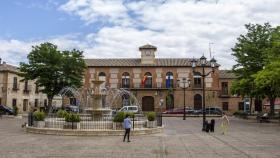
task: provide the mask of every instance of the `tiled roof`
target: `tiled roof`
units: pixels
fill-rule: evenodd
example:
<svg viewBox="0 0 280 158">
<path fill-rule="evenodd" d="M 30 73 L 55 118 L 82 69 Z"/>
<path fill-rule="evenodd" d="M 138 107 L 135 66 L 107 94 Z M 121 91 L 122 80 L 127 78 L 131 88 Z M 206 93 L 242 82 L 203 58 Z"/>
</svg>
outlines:
<svg viewBox="0 0 280 158">
<path fill-rule="evenodd" d="M 237 78 L 235 74 L 229 70 L 219 70 L 219 78 L 224 79 L 233 79 Z"/>
<path fill-rule="evenodd" d="M 119 59 L 115 58 L 110 58 L 112 59 L 85 59 L 87 66 L 92 67 L 105 67 L 109 66 L 114 67 L 141 67 L 145 66 L 150 67 L 179 67 L 190 66 L 192 65 L 191 60 L 194 60 L 190 58 L 159 58 L 155 59 L 155 64 L 141 64 L 141 59 L 139 58 L 123 58 Z M 207 61 L 207 66 L 210 66 L 210 63 L 211 62 Z M 198 62 L 197 65 L 200 66 L 200 63 Z M 220 66 L 218 63 L 217 66 Z M 198 59 L 194 59 L 196 60 L 198 61 Z"/>
<path fill-rule="evenodd" d="M 7 71 L 11 72 L 15 72 L 15 73 L 19 72 L 19 68 L 15 66 L 7 64 L 2 64 L 4 63 L 0 64 L 0 72 Z"/>
</svg>

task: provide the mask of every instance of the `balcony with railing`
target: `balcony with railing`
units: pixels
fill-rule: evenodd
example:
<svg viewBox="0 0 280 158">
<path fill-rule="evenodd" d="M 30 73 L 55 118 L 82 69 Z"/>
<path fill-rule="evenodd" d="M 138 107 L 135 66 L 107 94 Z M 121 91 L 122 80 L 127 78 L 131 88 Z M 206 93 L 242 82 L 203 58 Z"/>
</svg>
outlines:
<svg viewBox="0 0 280 158">
<path fill-rule="evenodd" d="M 169 89 L 169 87 L 163 86 L 163 83 L 156 83 L 148 85 L 143 85 L 140 83 L 135 83 L 131 85 L 124 85 L 120 84 L 119 88 L 125 88 L 133 90 L 149 90 L 164 89 Z"/>
<path fill-rule="evenodd" d="M 19 85 L 17 84 L 13 84 L 12 90 L 14 91 L 18 91 L 19 89 Z"/>
<path fill-rule="evenodd" d="M 28 93 L 32 90 L 32 86 L 30 85 L 28 85 L 24 87 L 23 92 L 25 94 L 30 94 Z"/>
<path fill-rule="evenodd" d="M 202 87 L 203 89 L 202 84 L 194 84 L 193 87 L 193 89 L 202 89 Z"/>
</svg>

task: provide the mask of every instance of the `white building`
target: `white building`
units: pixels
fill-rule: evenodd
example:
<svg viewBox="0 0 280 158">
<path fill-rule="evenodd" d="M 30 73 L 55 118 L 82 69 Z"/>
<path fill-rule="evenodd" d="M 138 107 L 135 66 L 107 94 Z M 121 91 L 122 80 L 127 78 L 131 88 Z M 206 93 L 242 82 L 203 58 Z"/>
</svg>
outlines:
<svg viewBox="0 0 280 158">
<path fill-rule="evenodd" d="M 47 96 L 39 91 L 39 89 L 36 85 L 35 82 L 30 80 L 26 81 L 21 81 L 23 78 L 18 75 L 19 71 L 19 68 L 15 66 L 10 65 L 5 62 L 2 63 L 0 58 L 0 103 L 1 105 L 5 105 L 12 108 L 13 106 L 17 106 L 19 110 L 18 112 L 21 113 L 28 112 L 31 107 L 39 108 L 42 107 L 47 104 Z"/>
</svg>

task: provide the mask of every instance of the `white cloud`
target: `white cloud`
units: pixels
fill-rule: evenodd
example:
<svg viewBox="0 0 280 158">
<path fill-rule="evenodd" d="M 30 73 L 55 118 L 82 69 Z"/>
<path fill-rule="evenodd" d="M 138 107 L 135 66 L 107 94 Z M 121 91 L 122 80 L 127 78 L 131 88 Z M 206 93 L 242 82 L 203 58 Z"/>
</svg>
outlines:
<svg viewBox="0 0 280 158">
<path fill-rule="evenodd" d="M 123 4 L 122 0 L 72 0 L 65 4 L 61 6 L 60 5 L 60 10 L 62 10 L 72 14 L 80 16 L 82 20 L 86 21 L 87 25 L 98 21 L 106 21 L 117 24 L 126 25 L 130 25 L 131 22 L 129 16 L 128 16 L 126 7 Z"/>
<path fill-rule="evenodd" d="M 137 47 L 150 42 L 158 47 L 157 55 L 160 57 L 200 57 L 203 53 L 208 56 L 209 42 L 215 43 L 212 46 L 213 55 L 216 57 L 223 68 L 230 68 L 235 63 L 230 50 L 234 45 L 238 36 L 246 31 L 244 25 L 248 23 L 262 23 L 269 22 L 273 25 L 279 25 L 280 21 L 280 12 L 279 8 L 280 4 L 279 0 L 239 0 L 140 0 L 69 0 L 68 2 L 60 6 L 59 10 L 78 17 L 88 25 L 94 27 L 96 23 L 101 23 L 105 25 L 97 31 L 89 34 L 82 37 L 81 35 L 52 37 L 47 39 L 66 49 L 75 47 L 84 50 L 87 58 L 137 57 L 141 57 Z M 7 52 L 22 51 L 35 42 L 11 41 L 0 42 L 0 49 L 3 45 L 2 51 Z"/>
<path fill-rule="evenodd" d="M 279 24 L 280 20 L 279 18 L 280 12 L 278 8 L 280 1 L 274 0 L 267 1 L 263 0 L 246 1 L 242 0 L 156 0 L 128 1 L 113 0 L 81 1 L 71 0 L 60 7 L 63 11 L 77 15 L 87 23 L 103 22 L 112 23 L 112 27 L 104 27 L 99 30 L 92 39 L 94 45 L 86 50 L 88 57 L 131 57 L 135 56 L 139 57 L 139 53 L 137 53 L 137 47 L 148 42 L 158 46 L 158 56 L 163 57 L 200 57 L 203 53 L 208 56 L 209 42 L 213 42 L 212 48 L 213 54 L 217 57 L 223 68 L 230 68 L 234 63 L 230 50 L 234 45 L 238 36 L 245 32 L 244 24 L 249 23 L 260 23 L 269 22 L 273 24 Z M 99 17 L 106 17 L 100 21 Z"/>
<path fill-rule="evenodd" d="M 21 41 L 13 39 L 9 40 L 0 40 L 0 51 L 1 53 L 0 58 L 2 58 L 2 61 L 6 61 L 10 64 L 15 65 L 19 65 L 19 62 L 27 62 L 27 57 L 28 53 L 32 50 L 32 46 L 38 45 L 45 42 L 50 42 L 57 45 L 59 50 L 69 50 L 75 48 L 81 50 L 83 50 L 88 47 L 88 43 L 79 40 L 79 35 L 62 35 L 64 36 L 59 36 L 51 37 L 47 39 L 36 40 L 26 41 Z"/>
</svg>

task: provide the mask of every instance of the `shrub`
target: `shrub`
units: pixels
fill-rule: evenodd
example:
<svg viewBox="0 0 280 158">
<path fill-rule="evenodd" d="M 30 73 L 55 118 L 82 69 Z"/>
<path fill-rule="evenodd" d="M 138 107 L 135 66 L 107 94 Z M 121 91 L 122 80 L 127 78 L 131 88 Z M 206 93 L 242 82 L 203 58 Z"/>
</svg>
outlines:
<svg viewBox="0 0 280 158">
<path fill-rule="evenodd" d="M 68 122 L 80 122 L 80 116 L 77 114 L 71 113 L 67 113 L 65 116 L 65 121 Z"/>
<path fill-rule="evenodd" d="M 123 121 L 125 117 L 125 113 L 123 112 L 117 112 L 117 113 L 114 117 L 113 122 L 123 122 Z"/>
<path fill-rule="evenodd" d="M 147 116 L 148 121 L 154 121 L 156 116 L 156 113 L 154 112 L 149 112 L 148 111 Z"/>
<path fill-rule="evenodd" d="M 33 114 L 35 122 L 36 121 L 44 121 L 45 117 L 45 113 L 41 111 L 35 111 Z"/>
<path fill-rule="evenodd" d="M 132 118 L 134 117 L 134 113 L 132 112 L 126 112 L 124 115 L 124 119 L 126 115 L 129 115 L 131 119 Z"/>
<path fill-rule="evenodd" d="M 59 111 L 58 109 L 57 116 L 60 118 L 65 118 L 68 113 L 67 111 L 60 109 Z"/>
<path fill-rule="evenodd" d="M 117 112 L 117 113 L 114 118 L 113 121 L 116 122 L 123 122 L 123 120 L 124 120 L 126 115 L 129 115 L 131 119 L 132 118 L 134 117 L 134 113 L 132 112 Z"/>
<path fill-rule="evenodd" d="M 18 107 L 17 106 L 13 106 L 14 116 L 17 116 L 18 114 Z"/>
</svg>

